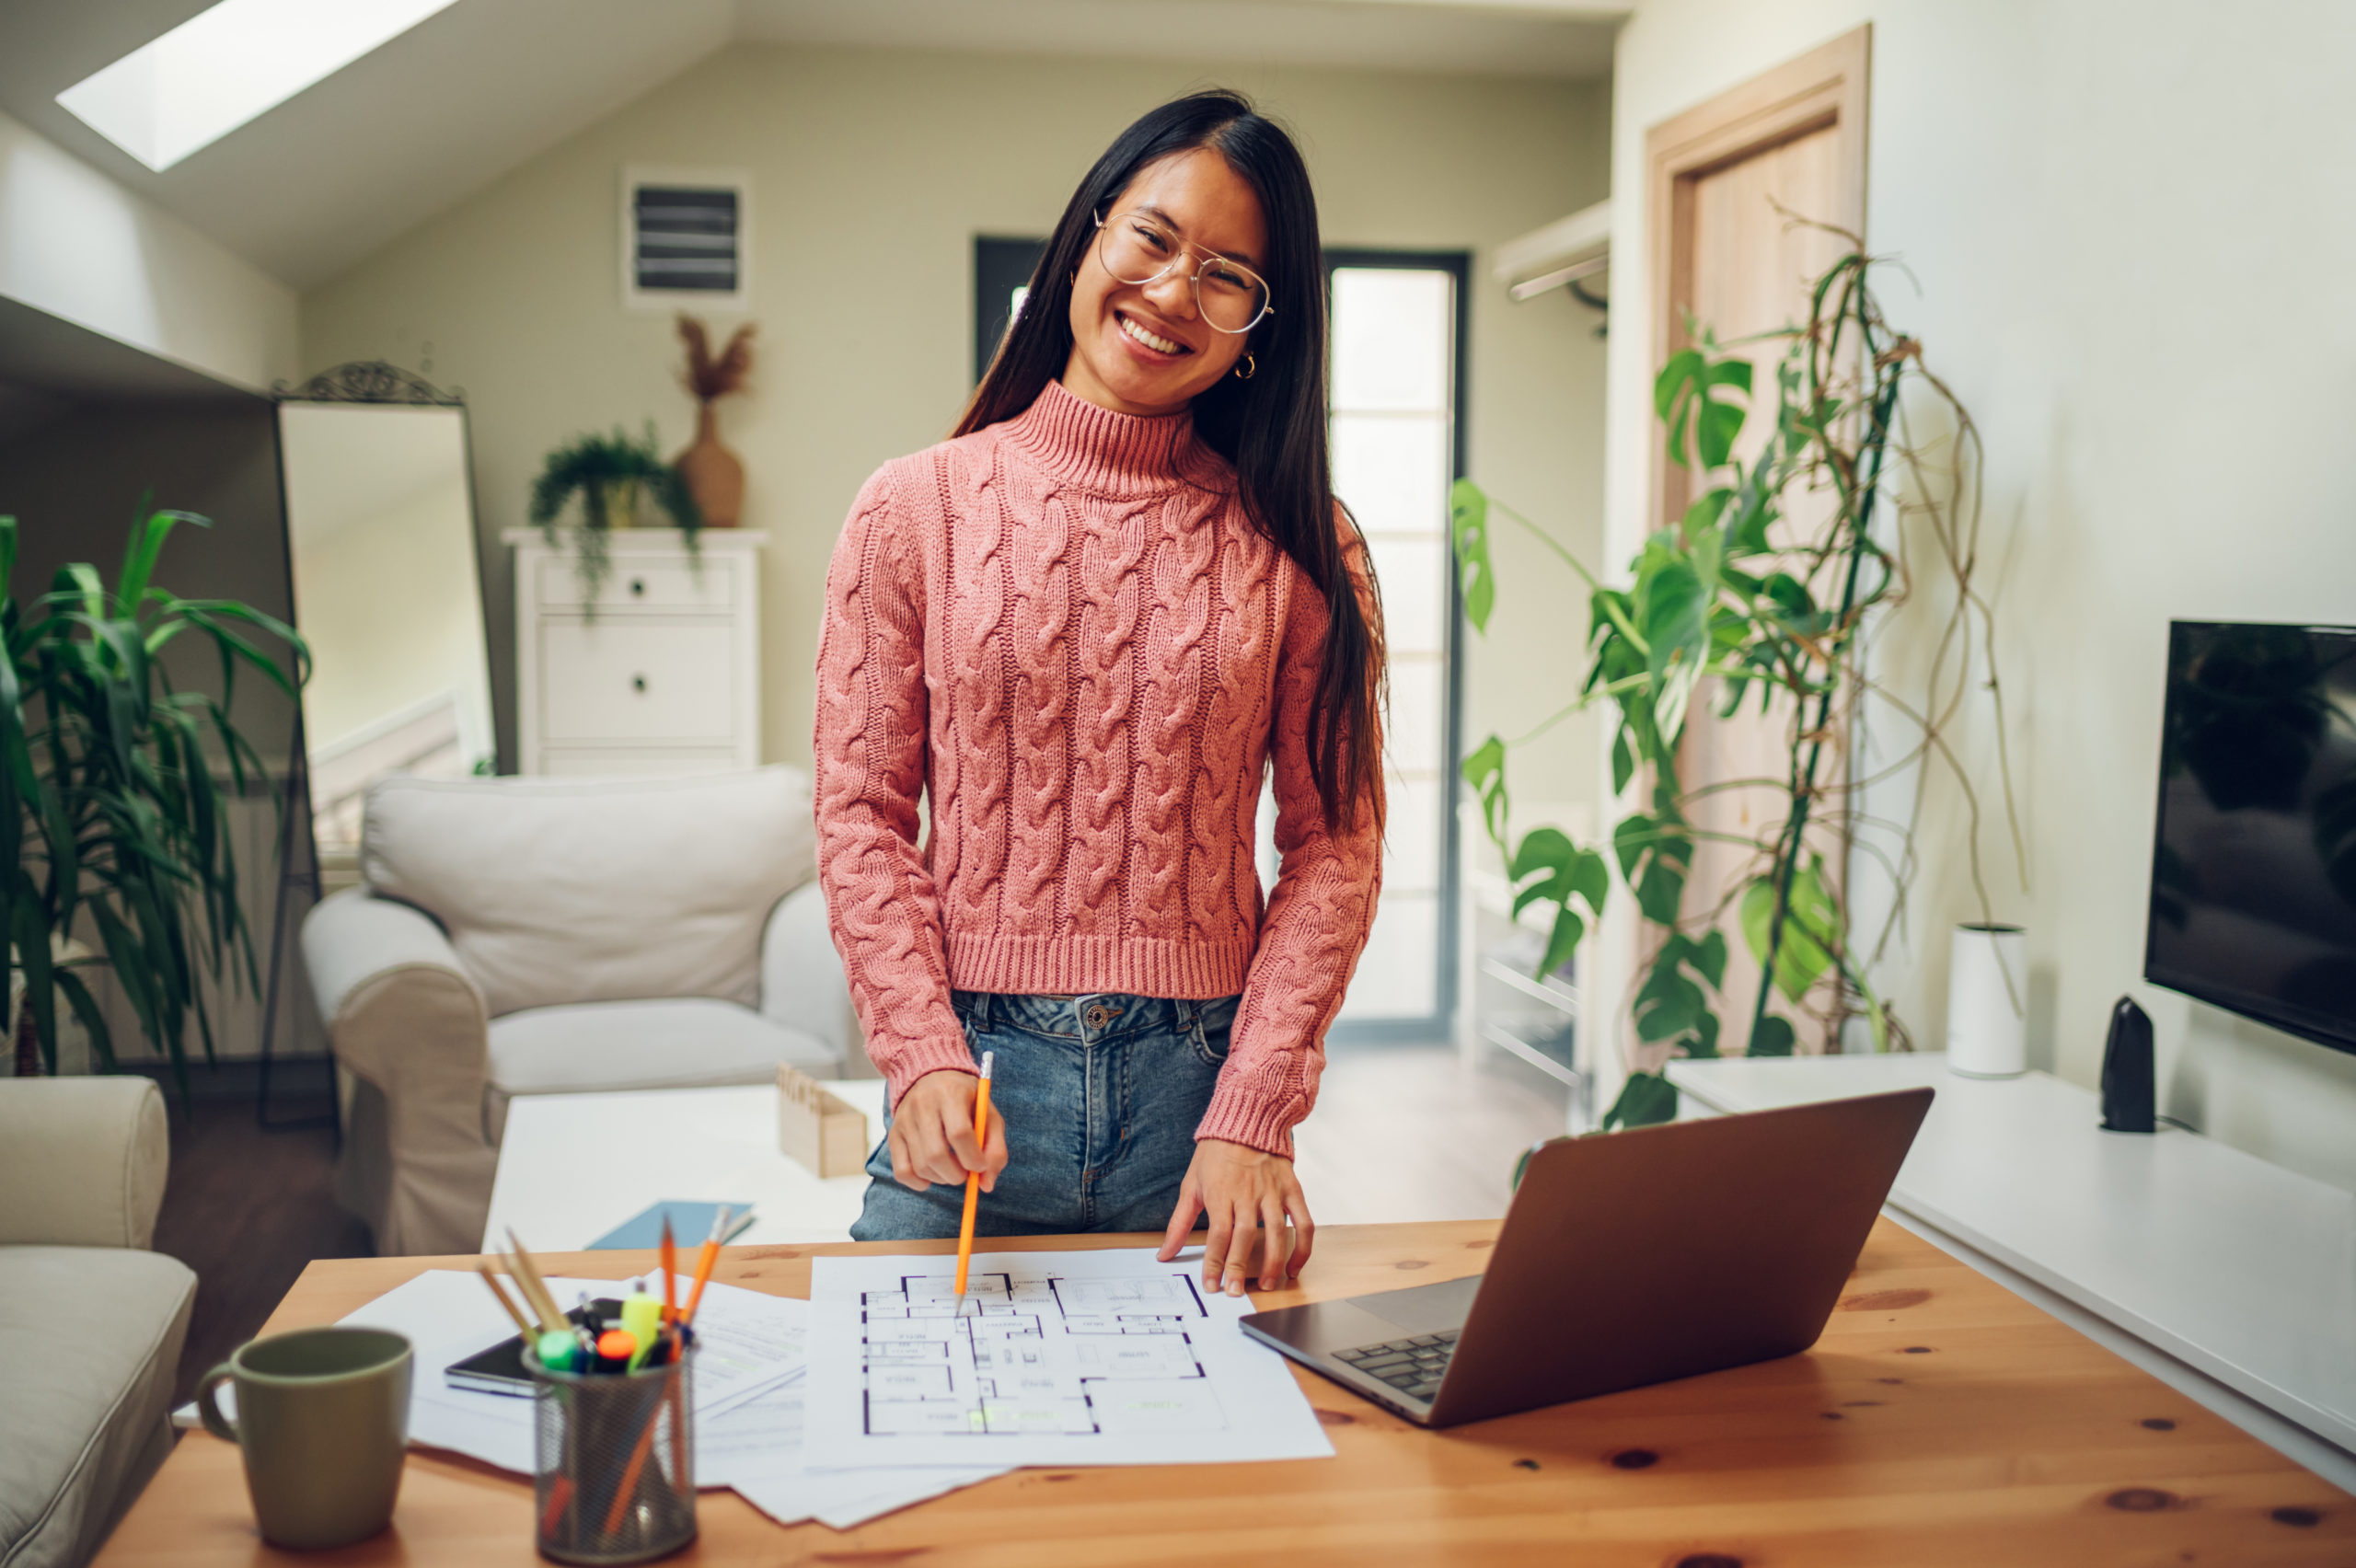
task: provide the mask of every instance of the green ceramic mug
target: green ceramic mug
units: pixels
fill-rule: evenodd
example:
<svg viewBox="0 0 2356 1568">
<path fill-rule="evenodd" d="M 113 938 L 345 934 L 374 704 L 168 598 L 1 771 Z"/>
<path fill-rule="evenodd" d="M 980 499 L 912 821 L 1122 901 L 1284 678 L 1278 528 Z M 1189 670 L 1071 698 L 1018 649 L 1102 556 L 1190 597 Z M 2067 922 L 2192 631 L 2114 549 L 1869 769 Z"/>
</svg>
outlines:
<svg viewBox="0 0 2356 1568">
<path fill-rule="evenodd" d="M 196 1394 L 200 1413 L 209 1432 L 241 1447 L 250 1499 L 263 1537 L 279 1546 L 300 1549 L 329 1548 L 357 1542 L 384 1529 L 391 1520 L 402 1474 L 413 1363 L 411 1343 L 399 1334 L 381 1330 L 331 1326 L 287 1332 L 250 1342 L 201 1380 Z M 215 1389 L 225 1380 L 236 1384 L 237 1422 L 225 1420 L 215 1401 Z"/>
</svg>

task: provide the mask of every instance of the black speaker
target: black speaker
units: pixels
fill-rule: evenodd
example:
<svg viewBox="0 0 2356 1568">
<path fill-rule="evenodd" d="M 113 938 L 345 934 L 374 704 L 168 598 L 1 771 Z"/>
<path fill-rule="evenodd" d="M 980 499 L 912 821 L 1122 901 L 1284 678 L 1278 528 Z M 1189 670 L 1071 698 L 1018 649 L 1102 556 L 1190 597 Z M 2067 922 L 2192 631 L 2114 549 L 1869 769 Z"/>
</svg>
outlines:
<svg viewBox="0 0 2356 1568">
<path fill-rule="evenodd" d="M 2153 1032 L 2149 1017 L 2130 997 L 2122 997 L 2115 1007 L 2111 1019 L 2101 1074 L 2100 1086 L 2104 1130 L 2148 1135 L 2156 1131 Z"/>
</svg>

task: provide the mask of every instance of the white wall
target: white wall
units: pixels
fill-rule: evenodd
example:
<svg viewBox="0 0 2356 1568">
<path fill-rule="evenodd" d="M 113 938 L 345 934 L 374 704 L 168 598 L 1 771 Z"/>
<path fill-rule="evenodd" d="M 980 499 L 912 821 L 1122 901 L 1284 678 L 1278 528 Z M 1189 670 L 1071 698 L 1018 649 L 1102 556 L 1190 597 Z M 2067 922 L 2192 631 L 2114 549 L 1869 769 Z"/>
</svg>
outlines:
<svg viewBox="0 0 2356 1568">
<path fill-rule="evenodd" d="M 303 361 L 309 371 L 349 358 L 388 357 L 468 392 L 483 528 L 487 537 L 523 521 L 525 488 L 548 449 L 573 432 L 656 420 L 667 451 L 689 439 L 692 408 L 676 382 L 678 349 L 666 314 L 624 312 L 618 300 L 618 170 L 626 162 L 747 167 L 752 173 L 757 362 L 753 394 L 722 406 L 722 432 L 748 467 L 745 526 L 766 529 L 764 749 L 769 758 L 807 762 L 819 590 L 834 541 L 855 488 L 878 463 L 941 438 L 971 387 L 973 236 L 1046 233 L 1081 173 L 1123 124 L 1167 96 L 1216 80 L 1249 90 L 1301 133 L 1331 244 L 1476 250 L 1468 404 L 1472 469 L 1591 549 L 1600 525 L 1601 351 L 1589 317 L 1561 298 L 1518 308 L 1485 277 L 1488 248 L 1603 195 L 1608 99 L 1600 86 L 1388 74 L 745 45 L 724 51 L 438 217 L 303 299 Z M 1583 629 L 1527 604 L 1502 611 L 1496 645 L 1479 651 L 1469 725 L 1527 723 L 1544 710 L 1516 698 L 1525 670 L 1560 665 Z M 487 558 L 495 669 L 512 671 L 509 563 Z M 1589 778 L 1592 767 L 1557 744 L 1555 780 Z"/>
<path fill-rule="evenodd" d="M 0 294 L 231 383 L 258 390 L 295 374 L 298 299 L 293 290 L 6 116 L 0 114 Z"/>
<path fill-rule="evenodd" d="M 2159 1035 L 2164 1110 L 2258 1155 L 2356 1190 L 2356 1062 L 2140 983 L 2167 619 L 2173 617 L 2356 621 L 2356 474 L 2344 458 L 2356 385 L 2356 211 L 2344 199 L 2356 128 L 2340 106 L 2356 45 L 2356 10 L 2323 5 L 2094 0 L 1646 0 L 1619 38 L 1614 118 L 1615 249 L 1630 261 L 1645 253 L 1643 138 L 1649 125 L 1865 20 L 1874 24 L 1868 241 L 1904 260 L 1922 291 L 1888 280 L 1888 304 L 1973 411 L 1988 440 L 1989 576 L 2001 582 L 2000 668 L 2016 699 L 2013 740 L 2029 841 L 2030 891 L 2002 873 L 1991 879 L 1998 911 L 2032 928 L 2032 1060 L 2083 1084 L 2096 1081 L 2109 1007 L 2127 993 L 2152 1013 Z M 1645 529 L 1651 305 L 1638 267 L 1616 273 L 1608 412 L 1607 526 L 1612 559 L 1625 559 Z M 1919 953 L 1900 953 L 1888 975 L 1904 1016 L 1925 1048 L 1943 1040 L 1946 927 L 1970 911 L 1946 795 L 1912 915 Z M 1962 737 L 1985 790 L 1990 719 L 1983 704 L 1967 713 Z M 1630 936 L 1624 903 L 1606 939 L 1624 961 Z M 2002 872 L 2001 832 L 1982 843 Z"/>
</svg>

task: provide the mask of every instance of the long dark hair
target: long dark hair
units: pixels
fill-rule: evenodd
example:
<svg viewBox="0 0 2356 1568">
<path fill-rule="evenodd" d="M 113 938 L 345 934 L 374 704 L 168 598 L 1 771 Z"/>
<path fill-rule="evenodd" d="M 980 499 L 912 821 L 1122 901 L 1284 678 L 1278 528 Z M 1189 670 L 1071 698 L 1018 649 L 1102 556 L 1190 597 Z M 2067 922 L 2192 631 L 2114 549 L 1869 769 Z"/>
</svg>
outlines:
<svg viewBox="0 0 2356 1568">
<path fill-rule="evenodd" d="M 1328 830 L 1338 830 L 1359 803 L 1378 801 L 1380 688 L 1383 660 L 1380 603 L 1365 546 L 1332 491 L 1327 434 L 1327 315 L 1319 225 L 1308 170 L 1290 135 L 1239 93 L 1215 89 L 1179 98 L 1148 112 L 1116 137 L 1075 190 L 1032 278 L 1025 302 L 956 428 L 958 436 L 1019 416 L 1066 367 L 1074 344 L 1069 320 L 1073 279 L 1096 235 L 1095 221 L 1149 164 L 1197 148 L 1217 151 L 1256 193 L 1269 234 L 1269 255 L 1263 259 L 1274 310 L 1252 333 L 1253 376 L 1223 378 L 1192 403 L 1195 429 L 1236 470 L 1245 513 L 1299 569 L 1323 597 L 1329 615 L 1309 732 L 1311 768 Z"/>
</svg>

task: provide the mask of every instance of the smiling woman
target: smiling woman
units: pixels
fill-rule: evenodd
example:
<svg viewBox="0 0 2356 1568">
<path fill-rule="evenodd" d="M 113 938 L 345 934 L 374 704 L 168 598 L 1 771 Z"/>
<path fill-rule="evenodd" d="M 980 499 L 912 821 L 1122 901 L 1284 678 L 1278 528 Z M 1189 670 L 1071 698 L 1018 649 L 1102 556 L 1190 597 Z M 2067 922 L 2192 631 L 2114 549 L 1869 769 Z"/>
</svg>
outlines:
<svg viewBox="0 0 2356 1568">
<path fill-rule="evenodd" d="M 1213 91 L 1163 104 L 1119 136 L 1076 190 L 1031 280 L 1025 303 L 951 441 L 884 467 L 861 490 L 835 553 L 819 663 L 815 744 L 821 877 L 871 1051 L 895 1100 L 857 1238 L 956 1235 L 965 1172 L 983 1173 L 982 1234 L 1162 1229 L 1165 1257 L 1207 1222 L 1206 1282 L 1240 1295 L 1253 1271 L 1271 1289 L 1309 1257 L 1314 1225 L 1292 1165 L 1292 1131 L 1313 1105 L 1326 1034 L 1368 936 L 1380 868 L 1380 612 L 1362 539 L 1333 495 L 1326 439 L 1326 316 L 1315 197 L 1292 139 L 1239 96 Z M 1273 778 L 1282 866 L 1265 897 L 1254 868 L 1253 834 L 1262 778 Z M 987 1146 L 974 1136 L 975 1060 L 997 1054 Z M 919 845 L 919 798 L 930 796 L 930 839 Z"/>
</svg>

